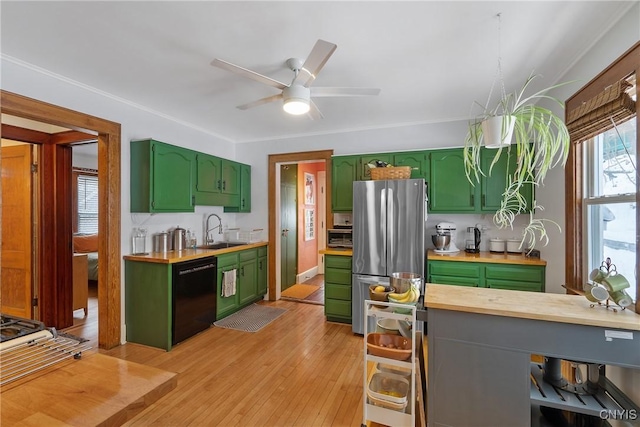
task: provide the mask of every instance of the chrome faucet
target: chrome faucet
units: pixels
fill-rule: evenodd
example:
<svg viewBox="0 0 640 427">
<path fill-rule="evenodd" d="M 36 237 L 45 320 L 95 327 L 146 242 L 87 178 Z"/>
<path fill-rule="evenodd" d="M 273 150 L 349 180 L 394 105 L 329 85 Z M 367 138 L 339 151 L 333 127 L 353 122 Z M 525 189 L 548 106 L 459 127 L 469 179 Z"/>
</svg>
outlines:
<svg viewBox="0 0 640 427">
<path fill-rule="evenodd" d="M 206 229 L 205 240 L 206 244 L 210 244 L 214 242 L 216 240 L 211 238 L 210 237 L 210 232 L 217 228 L 218 228 L 218 234 L 222 234 L 222 228 L 223 230 L 222 222 L 221 218 L 216 214 L 209 214 L 206 220 Z M 212 228 L 209 225 L 209 221 L 211 217 L 215 217 L 219 220 L 219 224 L 216 226 Z"/>
</svg>

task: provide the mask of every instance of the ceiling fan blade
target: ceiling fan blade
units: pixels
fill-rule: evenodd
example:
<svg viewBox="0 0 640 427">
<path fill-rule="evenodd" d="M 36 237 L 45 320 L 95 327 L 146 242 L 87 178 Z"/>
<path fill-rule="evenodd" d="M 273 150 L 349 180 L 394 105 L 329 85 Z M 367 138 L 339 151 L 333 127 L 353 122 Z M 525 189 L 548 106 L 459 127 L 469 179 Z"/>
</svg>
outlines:
<svg viewBox="0 0 640 427">
<path fill-rule="evenodd" d="M 362 96 L 377 96 L 380 92 L 380 88 L 368 88 L 346 87 L 311 87 L 310 89 L 312 97 L 339 97 Z"/>
<path fill-rule="evenodd" d="M 240 105 L 235 108 L 237 108 L 241 110 L 245 110 L 251 108 L 282 99 L 282 94 L 276 94 L 278 95 L 274 95 L 257 100 L 246 104 Z"/>
<path fill-rule="evenodd" d="M 308 113 L 306 114 L 313 120 L 319 120 L 324 118 L 324 117 L 320 111 L 315 103 L 311 100 L 310 101 L 310 109 Z"/>
<path fill-rule="evenodd" d="M 233 64 L 220 59 L 215 58 L 211 63 L 211 65 L 220 68 L 224 69 L 243 76 L 258 82 L 277 88 L 281 90 L 288 86 L 281 82 L 271 78 L 239 66 Z"/>
<path fill-rule="evenodd" d="M 335 44 L 319 39 L 316 43 L 303 65 L 301 70 L 292 83 L 301 84 L 306 87 L 309 87 L 313 82 L 317 76 L 317 75 L 326 63 L 337 47 Z"/>
</svg>

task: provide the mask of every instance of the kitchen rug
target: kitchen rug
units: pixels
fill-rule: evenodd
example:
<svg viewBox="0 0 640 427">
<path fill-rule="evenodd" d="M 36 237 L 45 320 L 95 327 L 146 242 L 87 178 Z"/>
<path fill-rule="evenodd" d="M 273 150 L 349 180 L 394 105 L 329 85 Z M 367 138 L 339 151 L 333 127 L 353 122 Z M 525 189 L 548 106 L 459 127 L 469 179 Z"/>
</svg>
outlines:
<svg viewBox="0 0 640 427">
<path fill-rule="evenodd" d="M 218 327 L 238 330 L 248 332 L 257 332 L 271 322 L 286 312 L 288 310 L 284 309 L 257 304 L 253 304 L 221 320 L 214 322 L 213 325 Z"/>
<path fill-rule="evenodd" d="M 307 297 L 320 288 L 320 286 L 303 284 L 295 284 L 290 287 L 283 291 L 282 290 L 281 296 L 284 297 L 299 299 L 303 299 Z"/>
</svg>

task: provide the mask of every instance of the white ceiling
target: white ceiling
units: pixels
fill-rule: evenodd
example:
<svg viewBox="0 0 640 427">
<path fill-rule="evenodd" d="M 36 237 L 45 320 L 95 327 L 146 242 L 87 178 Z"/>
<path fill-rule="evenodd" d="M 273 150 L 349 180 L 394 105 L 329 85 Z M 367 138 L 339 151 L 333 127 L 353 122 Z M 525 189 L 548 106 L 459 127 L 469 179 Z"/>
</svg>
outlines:
<svg viewBox="0 0 640 427">
<path fill-rule="evenodd" d="M 622 1 L 486 1 L 282 2 L 262 1 L 130 2 L 1 2 L 1 51 L 4 58 L 34 65 L 235 142 L 266 140 L 294 135 L 321 134 L 420 123 L 466 119 L 478 112 L 474 101 L 485 104 L 496 75 L 499 40 L 506 91 L 517 89 L 533 70 L 543 76 L 536 84 L 546 87 L 561 81 L 564 73 L 636 2 Z M 362 98 L 318 98 L 314 101 L 325 116 L 321 121 L 287 115 L 276 102 L 241 112 L 234 106 L 279 93 L 273 88 L 209 65 L 217 57 L 287 83 L 294 76 L 284 63 L 289 57 L 305 58 L 319 37 L 338 45 L 337 49 L 315 80 L 314 86 L 380 87 L 380 96 Z M 501 29 L 499 33 L 497 13 L 501 13 Z"/>
</svg>

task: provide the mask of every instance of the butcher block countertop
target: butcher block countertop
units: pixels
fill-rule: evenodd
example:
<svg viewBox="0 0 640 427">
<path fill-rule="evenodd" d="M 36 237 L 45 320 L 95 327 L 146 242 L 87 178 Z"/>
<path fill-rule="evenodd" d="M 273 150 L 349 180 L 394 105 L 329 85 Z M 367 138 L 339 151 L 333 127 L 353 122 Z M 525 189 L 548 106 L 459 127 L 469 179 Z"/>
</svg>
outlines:
<svg viewBox="0 0 640 427">
<path fill-rule="evenodd" d="M 136 261 L 156 263 L 170 264 L 202 258 L 210 256 L 216 256 L 228 253 L 250 249 L 268 245 L 268 242 L 260 242 L 256 243 L 252 243 L 221 249 L 188 249 L 181 251 L 154 252 L 144 255 L 125 255 L 123 258 L 130 261 Z"/>
<path fill-rule="evenodd" d="M 340 248 L 328 248 L 319 251 L 320 254 L 332 255 L 347 256 L 351 256 L 354 254 L 353 253 L 352 249 Z"/>
<path fill-rule="evenodd" d="M 628 309 L 615 311 L 601 306 L 590 307 L 590 302 L 583 296 L 575 295 L 544 293 L 448 285 L 427 284 L 425 302 L 426 309 L 438 309 L 528 319 L 632 330 L 640 331 L 640 315 Z"/>
<path fill-rule="evenodd" d="M 485 251 L 477 253 L 468 253 L 464 251 L 460 251 L 456 253 L 436 253 L 433 249 L 429 249 L 427 253 L 427 259 L 432 260 L 467 262 L 498 263 L 503 264 L 535 265 L 536 266 L 546 266 L 546 261 L 536 258 L 527 257 L 521 254 L 497 253 L 487 252 Z"/>
<path fill-rule="evenodd" d="M 177 374 L 148 366 L 97 353 L 83 354 L 81 359 L 63 362 L 31 376 L 2 387 L 2 407 L 0 425 L 6 427 L 15 425 L 28 426 L 119 426 L 172 390 L 177 386 Z"/>
</svg>

